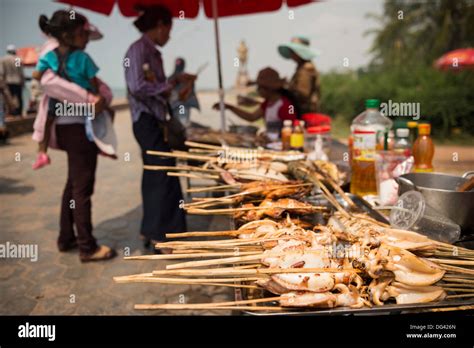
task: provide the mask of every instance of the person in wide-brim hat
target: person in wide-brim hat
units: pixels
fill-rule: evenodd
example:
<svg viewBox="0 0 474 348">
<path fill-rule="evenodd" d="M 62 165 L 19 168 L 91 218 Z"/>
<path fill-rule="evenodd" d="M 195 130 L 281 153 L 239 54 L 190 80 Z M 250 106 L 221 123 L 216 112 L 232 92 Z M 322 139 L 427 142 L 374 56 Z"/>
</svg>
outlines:
<svg viewBox="0 0 474 348">
<path fill-rule="evenodd" d="M 231 104 L 224 104 L 225 107 L 241 118 L 251 122 L 258 121 L 256 120 L 263 118 L 268 132 L 270 128 L 277 130 L 273 133 L 278 133 L 284 120 L 293 120 L 297 118 L 296 110 L 293 105 L 292 101 L 287 96 L 284 88 L 286 81 L 280 77 L 277 71 L 269 67 L 259 70 L 256 81 L 258 94 L 265 100 L 260 104 L 258 108 L 253 111 L 248 111 Z M 219 109 L 219 104 L 217 103 L 212 107 L 217 110 Z"/>
<path fill-rule="evenodd" d="M 297 36 L 292 38 L 290 43 L 284 44 L 278 46 L 278 51 L 281 56 L 286 59 L 290 59 L 296 62 L 297 68 L 288 85 L 288 89 L 295 98 L 298 107 L 302 114 L 307 113 L 317 112 L 319 106 L 320 94 L 320 87 L 319 74 L 312 60 L 320 54 L 310 47 L 310 40 L 303 36 Z"/>
</svg>

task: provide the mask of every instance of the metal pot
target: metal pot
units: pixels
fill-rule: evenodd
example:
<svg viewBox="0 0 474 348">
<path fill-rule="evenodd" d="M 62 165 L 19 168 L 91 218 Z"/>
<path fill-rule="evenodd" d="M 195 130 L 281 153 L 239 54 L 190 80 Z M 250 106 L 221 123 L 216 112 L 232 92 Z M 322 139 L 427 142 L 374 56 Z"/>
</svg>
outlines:
<svg viewBox="0 0 474 348">
<path fill-rule="evenodd" d="M 421 192 L 426 200 L 427 204 L 455 222 L 461 226 L 463 233 L 474 233 L 474 190 L 463 192 L 457 192 L 457 188 L 466 181 L 468 176 L 474 174 L 474 171 L 464 173 L 462 177 L 438 173 L 411 173 L 403 175 L 395 179 L 399 185 L 399 196 L 407 191 L 414 190 Z"/>
</svg>

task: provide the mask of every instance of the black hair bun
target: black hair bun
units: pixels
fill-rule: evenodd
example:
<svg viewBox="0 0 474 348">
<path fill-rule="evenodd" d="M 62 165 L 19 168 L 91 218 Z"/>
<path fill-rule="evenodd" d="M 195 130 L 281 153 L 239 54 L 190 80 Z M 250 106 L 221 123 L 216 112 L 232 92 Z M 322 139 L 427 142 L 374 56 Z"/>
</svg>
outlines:
<svg viewBox="0 0 474 348">
<path fill-rule="evenodd" d="M 48 35 L 49 33 L 50 35 L 50 26 L 48 17 L 45 15 L 40 15 L 39 20 L 39 26 L 42 32 Z"/>
</svg>

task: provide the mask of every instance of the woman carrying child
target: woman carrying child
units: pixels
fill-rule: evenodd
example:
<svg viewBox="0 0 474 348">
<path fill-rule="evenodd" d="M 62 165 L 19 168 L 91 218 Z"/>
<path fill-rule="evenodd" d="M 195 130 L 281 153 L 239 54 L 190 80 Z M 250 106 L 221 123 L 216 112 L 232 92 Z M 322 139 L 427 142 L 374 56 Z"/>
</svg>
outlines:
<svg viewBox="0 0 474 348">
<path fill-rule="evenodd" d="M 80 258 L 82 262 L 105 260 L 115 256 L 116 252 L 108 246 L 99 246 L 92 234 L 91 209 L 91 198 L 94 189 L 95 173 L 97 162 L 98 148 L 95 142 L 90 120 L 101 111 L 96 108 L 102 108 L 104 99 L 97 95 L 99 84 L 96 78 L 98 68 L 90 57 L 84 51 L 89 39 L 88 23 L 87 18 L 75 12 L 72 17 L 70 11 L 55 11 L 50 20 L 43 14 L 38 21 L 42 31 L 58 41 L 58 47 L 41 57 L 33 77 L 40 80 L 48 69 L 57 75 L 83 88 L 97 100 L 95 112 L 92 116 L 86 112 L 76 115 L 63 114 L 58 104 L 64 102 L 50 98 L 48 116 L 39 155 L 45 155 L 53 123 L 58 147 L 67 152 L 68 162 L 68 177 L 63 195 L 61 210 L 60 227 L 60 234 L 58 240 L 58 247 L 60 251 L 66 251 L 79 246 Z M 77 237 L 72 226 L 76 225 Z"/>
</svg>

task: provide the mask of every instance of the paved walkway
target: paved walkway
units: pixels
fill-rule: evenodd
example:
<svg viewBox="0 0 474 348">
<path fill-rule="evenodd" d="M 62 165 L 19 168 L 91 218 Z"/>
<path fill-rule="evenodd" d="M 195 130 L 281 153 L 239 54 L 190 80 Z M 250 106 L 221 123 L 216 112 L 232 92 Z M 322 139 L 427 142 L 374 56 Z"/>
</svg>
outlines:
<svg viewBox="0 0 474 348">
<path fill-rule="evenodd" d="M 36 172 L 30 169 L 36 152 L 35 144 L 28 134 L 11 139 L 9 145 L 0 147 L 0 244 L 32 244 L 38 246 L 38 259 L 35 263 L 27 259 L 0 259 L 0 314 L 85 314 L 144 314 L 133 309 L 134 303 L 177 303 L 182 299 L 190 303 L 232 300 L 233 292 L 227 288 L 152 284 L 114 284 L 112 276 L 149 272 L 165 266 L 165 261 L 124 261 L 120 256 L 107 262 L 84 264 L 80 263 L 77 251 L 68 253 L 59 253 L 55 247 L 58 230 L 59 203 L 66 177 L 66 155 L 59 151 L 50 151 L 53 164 Z M 120 140 L 119 149 L 121 157 L 116 161 L 100 157 L 97 173 L 96 189 L 93 198 L 93 211 L 94 233 L 99 242 L 116 248 L 121 256 L 127 247 L 133 256 L 145 253 L 138 237 L 141 209 L 140 199 L 141 161 L 138 147 L 132 135 L 129 113 L 124 110 L 117 113 L 116 129 Z M 189 230 L 205 230 L 220 229 L 227 224 L 226 220 L 193 216 L 188 219 Z M 150 314 L 164 314 L 164 312 L 146 312 Z M 204 314 L 216 314 L 208 311 Z"/>
</svg>

